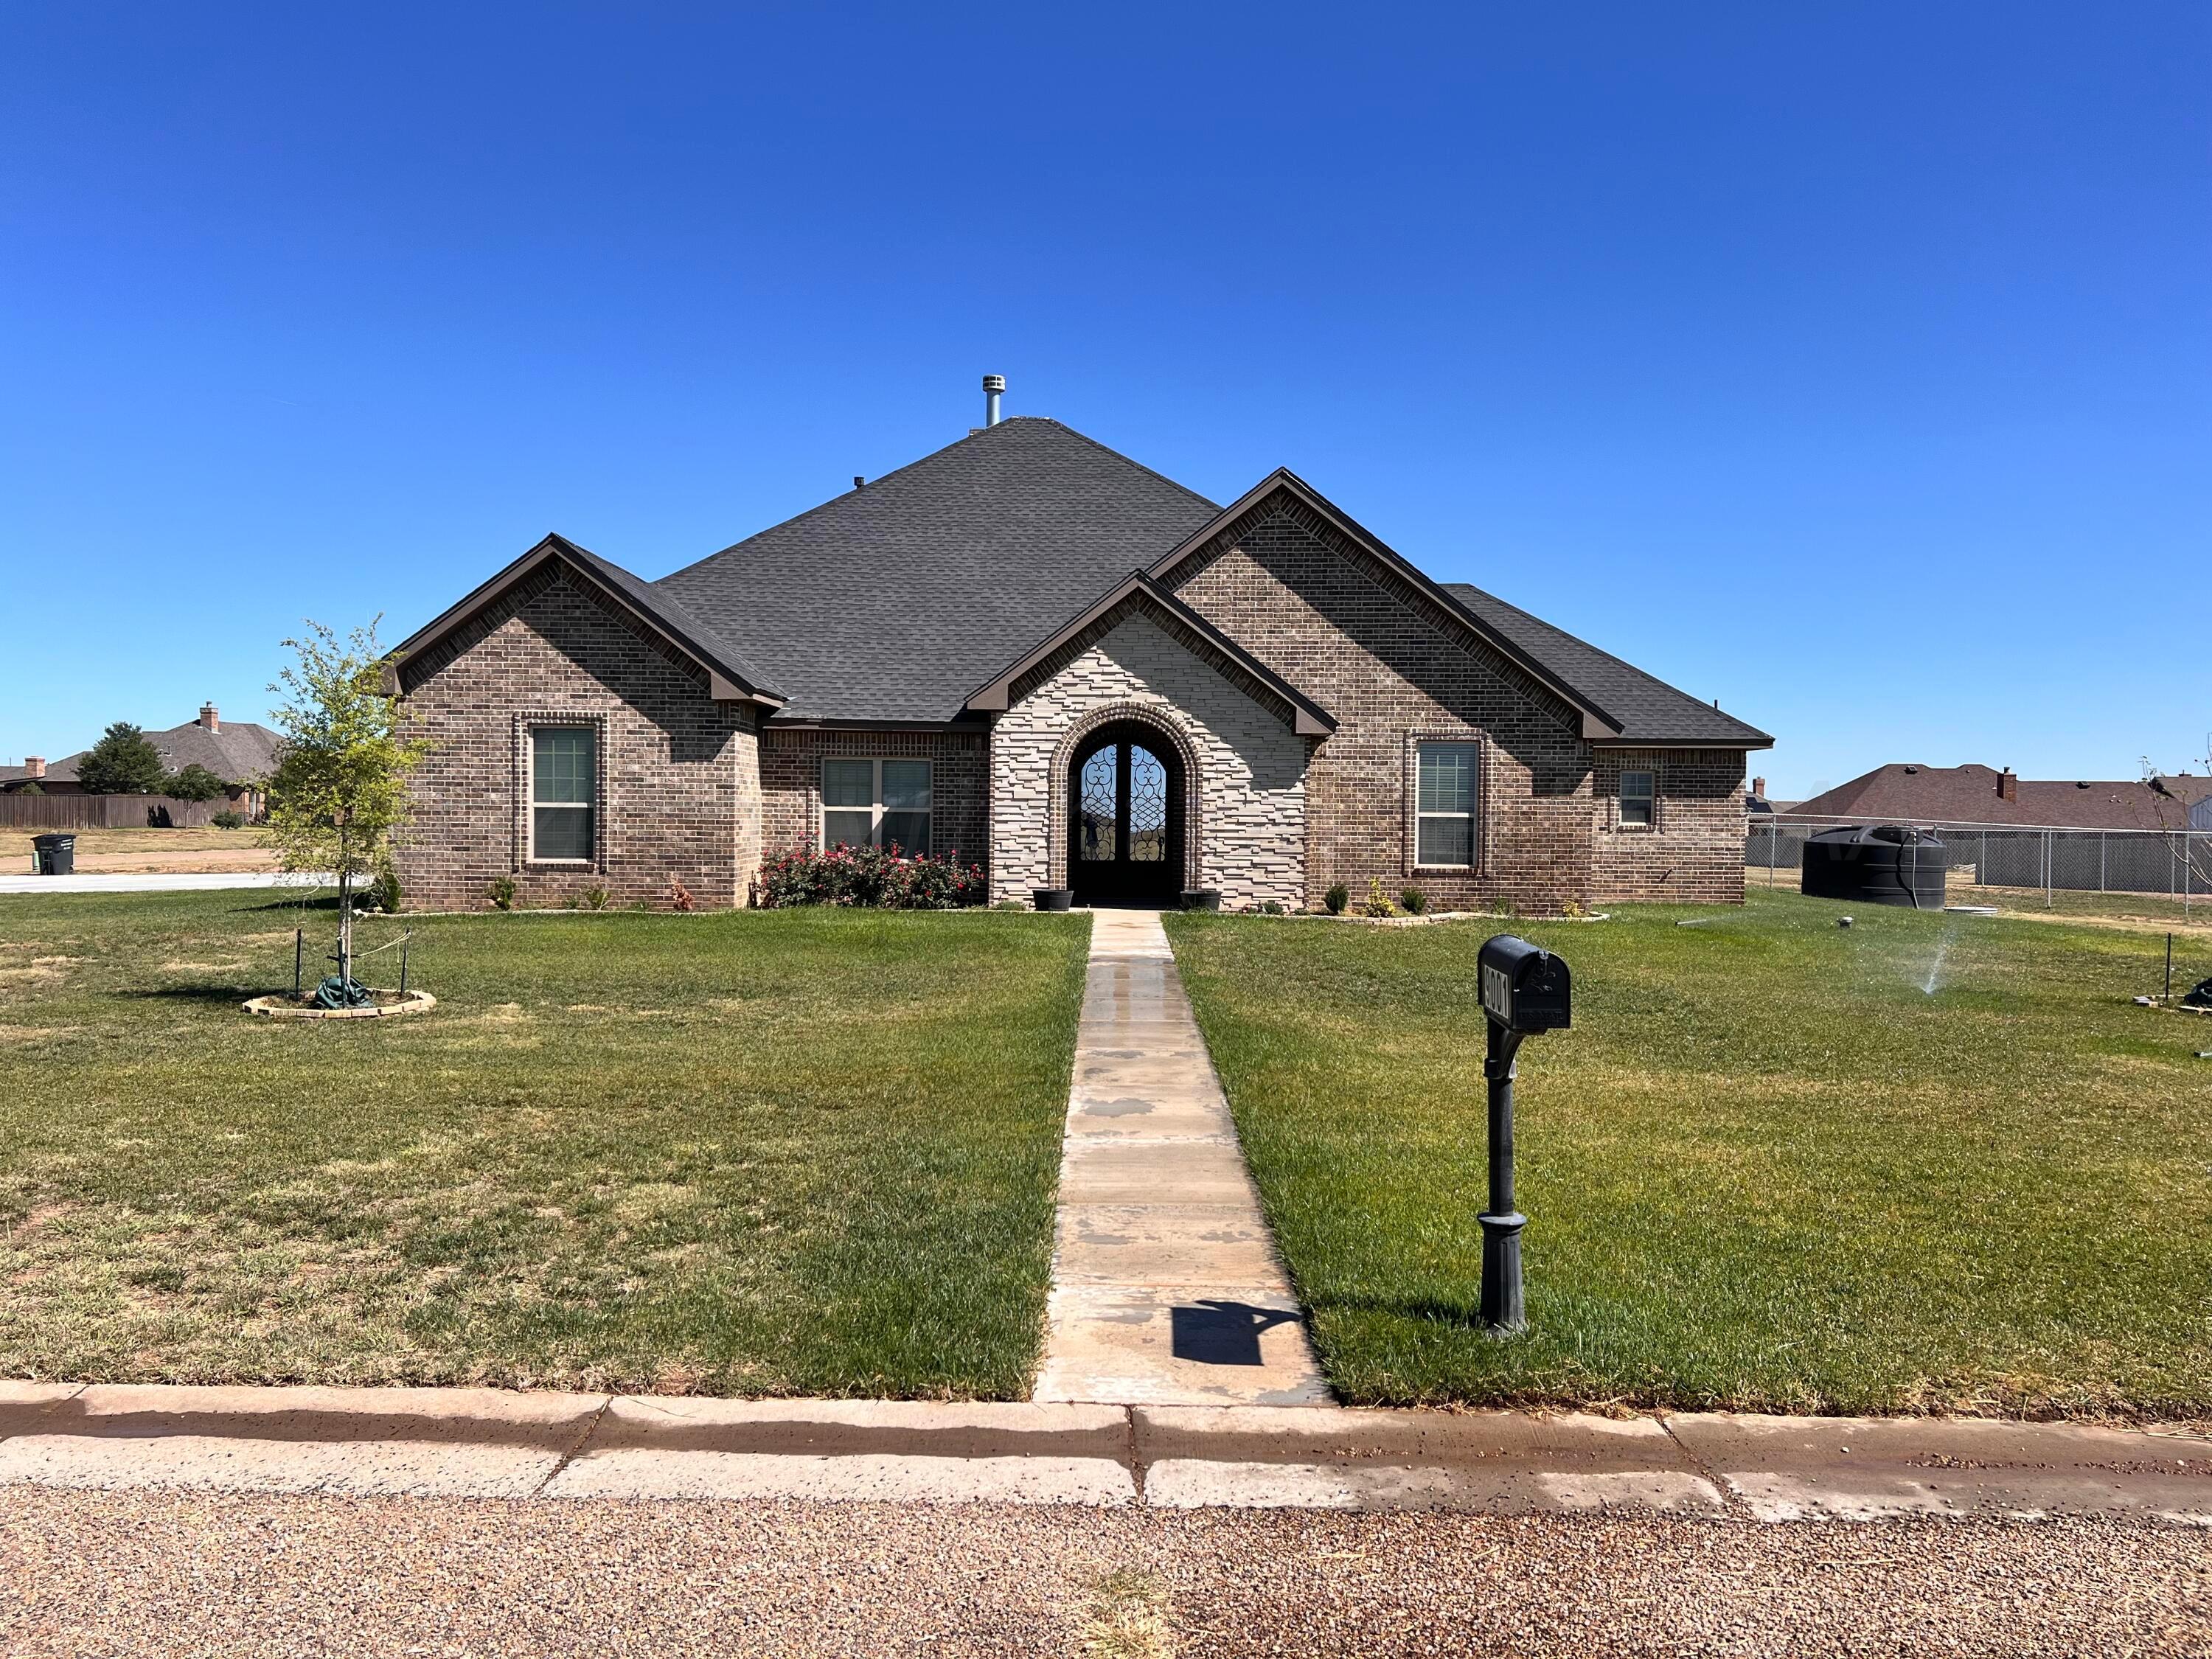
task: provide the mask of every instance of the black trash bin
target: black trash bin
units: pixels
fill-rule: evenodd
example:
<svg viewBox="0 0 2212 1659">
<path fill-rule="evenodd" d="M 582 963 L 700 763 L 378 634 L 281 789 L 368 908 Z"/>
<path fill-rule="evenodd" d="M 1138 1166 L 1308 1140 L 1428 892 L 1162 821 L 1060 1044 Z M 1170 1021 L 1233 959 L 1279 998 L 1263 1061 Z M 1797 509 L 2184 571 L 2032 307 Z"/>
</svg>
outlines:
<svg viewBox="0 0 2212 1659">
<path fill-rule="evenodd" d="M 33 837 L 35 873 L 45 875 L 65 875 L 73 873 L 75 836 L 71 834 L 46 834 Z"/>
</svg>

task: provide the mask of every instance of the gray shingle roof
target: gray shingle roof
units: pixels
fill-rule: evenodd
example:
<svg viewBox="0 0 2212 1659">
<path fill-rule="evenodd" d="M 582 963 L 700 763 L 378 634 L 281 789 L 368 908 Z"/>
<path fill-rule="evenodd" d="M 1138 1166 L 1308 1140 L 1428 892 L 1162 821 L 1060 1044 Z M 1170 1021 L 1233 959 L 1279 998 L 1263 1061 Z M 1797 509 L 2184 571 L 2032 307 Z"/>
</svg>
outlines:
<svg viewBox="0 0 2212 1659">
<path fill-rule="evenodd" d="M 1021 653 L 1216 515 L 1214 503 L 1050 419 L 1013 416 L 652 584 L 745 655 L 790 702 L 781 718 L 947 720 L 957 715 L 966 697 Z"/>
<path fill-rule="evenodd" d="M 1770 746 L 1771 736 L 1468 583 L 1443 584 L 1448 593 L 1621 723 L 1623 731 L 1612 742 L 1678 745 L 1706 744 L 1723 748 Z"/>
<path fill-rule="evenodd" d="M 957 716 L 967 696 L 1137 571 L 1150 567 L 1212 524 L 1223 512 L 1215 503 L 1049 418 L 1013 416 L 647 586 L 750 664 L 789 702 L 780 719 L 940 721 Z M 1549 673 L 1626 727 L 1617 742 L 1764 747 L 1772 740 L 1765 733 L 1479 589 L 1455 583 L 1443 591 Z"/>
</svg>

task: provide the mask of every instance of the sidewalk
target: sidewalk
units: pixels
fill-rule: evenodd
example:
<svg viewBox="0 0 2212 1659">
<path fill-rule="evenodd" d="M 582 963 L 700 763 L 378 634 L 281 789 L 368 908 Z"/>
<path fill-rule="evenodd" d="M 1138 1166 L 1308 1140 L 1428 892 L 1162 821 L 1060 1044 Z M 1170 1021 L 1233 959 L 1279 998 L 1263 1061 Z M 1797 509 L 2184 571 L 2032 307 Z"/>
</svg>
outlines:
<svg viewBox="0 0 2212 1659">
<path fill-rule="evenodd" d="M 128 893 L 270 888 L 286 886 L 313 888 L 335 885 L 335 877 L 325 875 L 294 876 L 268 872 L 222 872 L 204 873 L 167 873 L 140 872 L 43 876 L 30 874 L 0 875 L 0 895 L 46 893 Z"/>
<path fill-rule="evenodd" d="M 1156 911 L 1105 908 L 1094 913 L 1059 1187 L 1053 1279 L 1036 1400 L 1129 1405 L 1327 1405 L 1332 1401 L 1243 1159 L 1235 1127 Z"/>
<path fill-rule="evenodd" d="M 1621 1419 L 1514 1413 L 761 1400 L 513 1393 L 486 1389 L 195 1388 L 0 1383 L 0 1486 L 539 1499 L 769 1498 L 993 1503 L 1111 1507 L 1431 1510 L 1513 1514 L 1636 1512 L 1759 1522 L 1922 1516 L 2029 1518 L 2115 1516 L 2212 1527 L 2212 1437 L 2191 1432 L 1977 1420 L 1764 1418 L 1702 1413 Z"/>
</svg>

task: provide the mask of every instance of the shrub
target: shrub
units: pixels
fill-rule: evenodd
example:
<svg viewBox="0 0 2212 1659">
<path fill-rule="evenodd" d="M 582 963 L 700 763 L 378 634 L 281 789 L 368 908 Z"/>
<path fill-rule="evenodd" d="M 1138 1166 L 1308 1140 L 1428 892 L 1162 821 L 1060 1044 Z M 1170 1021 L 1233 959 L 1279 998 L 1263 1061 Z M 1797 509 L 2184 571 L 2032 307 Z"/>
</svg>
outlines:
<svg viewBox="0 0 2212 1659">
<path fill-rule="evenodd" d="M 1339 883 L 1328 889 L 1324 897 L 1324 905 L 1330 915 L 1341 915 L 1346 909 L 1349 901 L 1349 890 L 1344 884 Z"/>
<path fill-rule="evenodd" d="M 1416 916 L 1423 915 L 1427 908 L 1427 901 L 1425 894 L 1417 887 L 1409 886 L 1401 891 L 1399 902 L 1407 915 Z"/>
<path fill-rule="evenodd" d="M 214 827 L 225 830 L 235 830 L 244 828 L 246 821 L 245 815 L 237 810 L 227 810 L 216 812 L 210 821 Z"/>
<path fill-rule="evenodd" d="M 219 798 L 227 793 L 228 787 L 222 778 L 200 763 L 192 763 L 165 780 L 163 792 L 176 799 L 193 802 L 205 802 Z"/>
<path fill-rule="evenodd" d="M 1369 918 L 1385 919 L 1395 916 L 1398 913 L 1396 907 L 1383 891 L 1379 877 L 1370 877 L 1370 890 L 1361 906 L 1361 913 Z"/>
<path fill-rule="evenodd" d="M 1280 915 L 1285 913 L 1285 907 L 1280 901 L 1268 900 L 1261 902 L 1259 908 L 1261 914 L 1271 915 Z"/>
<path fill-rule="evenodd" d="M 578 899 L 581 908 L 599 912 L 607 908 L 612 897 L 608 889 L 599 884 L 584 890 Z"/>
<path fill-rule="evenodd" d="M 401 884 L 395 870 L 387 866 L 375 873 L 368 890 L 380 909 L 387 914 L 398 912 L 402 905 L 403 893 Z"/>
<path fill-rule="evenodd" d="M 672 910 L 684 913 L 695 912 L 697 902 L 678 878 L 672 875 L 669 879 L 668 901 Z"/>
<path fill-rule="evenodd" d="M 489 884 L 489 897 L 494 908 L 501 911 L 513 909 L 516 894 L 516 884 L 511 876 L 502 875 L 496 878 Z"/>
<path fill-rule="evenodd" d="M 960 864 L 957 849 L 942 858 L 904 855 L 898 848 L 848 847 L 842 844 L 824 851 L 798 849 L 777 856 L 764 865 L 760 879 L 761 902 L 767 908 L 814 904 L 896 908 L 952 908 L 982 903 L 987 895 L 981 866 Z"/>
</svg>

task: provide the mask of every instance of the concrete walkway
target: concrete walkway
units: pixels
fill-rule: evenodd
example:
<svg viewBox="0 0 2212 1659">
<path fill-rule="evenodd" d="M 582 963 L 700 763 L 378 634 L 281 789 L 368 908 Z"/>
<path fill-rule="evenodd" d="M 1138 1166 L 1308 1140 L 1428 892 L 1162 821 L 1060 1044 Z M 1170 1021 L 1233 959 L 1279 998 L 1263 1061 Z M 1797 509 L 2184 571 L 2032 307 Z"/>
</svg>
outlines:
<svg viewBox="0 0 2212 1659">
<path fill-rule="evenodd" d="M 1229 1508 L 1545 1514 L 1626 1512 L 1766 1523 L 1937 1516 L 2027 1519 L 2111 1515 L 2212 1527 L 2212 1435 L 1984 1420 L 1803 1419 L 1701 1413 L 1615 1420 L 1577 1413 L 1166 1407 L 588 1395 L 483 1389 L 93 1386 L 0 1382 L 0 1486 L 529 1498 L 893 1500 L 1176 1509 Z"/>
<path fill-rule="evenodd" d="M 16 874 L 0 876 L 0 895 L 43 893 L 125 893 L 272 888 L 282 886 L 319 887 L 335 885 L 335 877 L 325 875 L 291 876 L 266 871 L 192 873 L 124 872 L 52 875 Z"/>
<path fill-rule="evenodd" d="M 1095 912 L 1060 1176 L 1053 1286 L 1036 1401 L 1126 1405 L 1325 1405 L 1331 1401 L 1243 1160 L 1224 1095 L 1207 1055 L 1157 912 L 1110 909 Z"/>
</svg>

